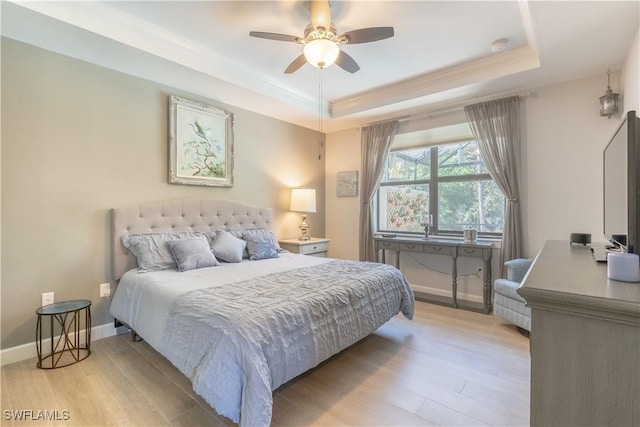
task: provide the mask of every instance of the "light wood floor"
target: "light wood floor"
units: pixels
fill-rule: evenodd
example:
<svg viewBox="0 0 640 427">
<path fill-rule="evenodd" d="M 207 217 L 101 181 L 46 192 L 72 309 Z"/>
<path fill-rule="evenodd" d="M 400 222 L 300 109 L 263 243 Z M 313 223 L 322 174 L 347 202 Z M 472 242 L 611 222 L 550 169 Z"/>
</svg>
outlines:
<svg viewBox="0 0 640 427">
<path fill-rule="evenodd" d="M 415 319 L 410 322 L 400 315 L 394 318 L 373 334 L 312 370 L 284 385 L 274 393 L 273 426 L 306 425 L 342 426 L 347 425 L 373 426 L 426 425 L 457 426 L 488 425 L 497 426 L 528 425 L 530 368 L 529 341 L 496 317 L 417 302 Z M 1 370 L 1 426 L 37 425 L 102 426 L 229 426 L 234 424 L 217 414 L 201 399 L 192 393 L 189 380 L 144 342 L 131 342 L 128 335 L 107 338 L 92 343 L 92 356 L 75 365 L 55 370 L 40 370 L 35 367 L 35 359 L 4 366 Z M 6 410 L 32 410 L 35 417 L 38 410 L 57 411 L 61 419 L 68 410 L 68 419 L 51 422 L 39 420 L 26 422 L 8 419 Z"/>
</svg>

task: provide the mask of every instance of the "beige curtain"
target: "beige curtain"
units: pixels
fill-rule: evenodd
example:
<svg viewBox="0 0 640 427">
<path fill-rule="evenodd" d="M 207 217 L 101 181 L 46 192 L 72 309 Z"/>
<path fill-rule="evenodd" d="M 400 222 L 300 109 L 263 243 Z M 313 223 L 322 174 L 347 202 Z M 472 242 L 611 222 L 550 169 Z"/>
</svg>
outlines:
<svg viewBox="0 0 640 427">
<path fill-rule="evenodd" d="M 377 261 L 373 238 L 374 227 L 373 220 L 372 202 L 379 185 L 389 151 L 398 128 L 398 121 L 392 121 L 368 126 L 362 129 L 361 142 L 362 161 L 361 165 L 362 183 L 360 219 L 360 237 L 359 256 L 361 261 Z"/>
<path fill-rule="evenodd" d="M 464 108 L 470 126 L 479 147 L 481 155 L 490 174 L 506 198 L 505 220 L 500 257 L 500 261 L 503 266 L 505 261 L 522 257 L 523 238 L 519 188 L 520 137 L 521 133 L 520 118 L 520 97 L 515 96 L 466 106 Z"/>
</svg>

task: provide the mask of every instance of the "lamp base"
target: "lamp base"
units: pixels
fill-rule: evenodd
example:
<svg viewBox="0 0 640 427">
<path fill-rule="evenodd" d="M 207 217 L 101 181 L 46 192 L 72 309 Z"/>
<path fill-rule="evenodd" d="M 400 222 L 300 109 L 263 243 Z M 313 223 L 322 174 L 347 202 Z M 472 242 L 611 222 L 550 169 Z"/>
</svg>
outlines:
<svg viewBox="0 0 640 427">
<path fill-rule="evenodd" d="M 306 223 L 307 216 L 306 214 L 302 214 L 302 221 L 299 227 L 301 231 L 301 235 L 297 239 L 301 241 L 306 241 L 311 240 L 311 239 L 308 233 L 310 227 L 309 226 L 307 222 Z"/>
</svg>

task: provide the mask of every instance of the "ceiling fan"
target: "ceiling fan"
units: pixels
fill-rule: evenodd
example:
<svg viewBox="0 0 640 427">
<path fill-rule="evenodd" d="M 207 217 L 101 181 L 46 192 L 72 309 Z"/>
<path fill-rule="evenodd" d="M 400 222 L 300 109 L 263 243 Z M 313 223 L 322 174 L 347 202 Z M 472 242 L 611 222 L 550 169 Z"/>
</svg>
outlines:
<svg viewBox="0 0 640 427">
<path fill-rule="evenodd" d="M 286 75 L 295 72 L 307 62 L 318 68 L 326 68 L 334 63 L 350 73 L 356 73 L 360 68 L 354 59 L 339 48 L 339 44 L 355 44 L 371 42 L 386 39 L 394 36 L 394 27 L 373 27 L 354 30 L 338 35 L 336 28 L 331 19 L 331 12 L 328 0 L 311 0 L 310 13 L 311 23 L 305 28 L 304 37 L 276 33 L 251 31 L 249 35 L 253 37 L 289 42 L 293 42 L 304 45 L 303 53 L 294 60 L 285 70 Z"/>
</svg>

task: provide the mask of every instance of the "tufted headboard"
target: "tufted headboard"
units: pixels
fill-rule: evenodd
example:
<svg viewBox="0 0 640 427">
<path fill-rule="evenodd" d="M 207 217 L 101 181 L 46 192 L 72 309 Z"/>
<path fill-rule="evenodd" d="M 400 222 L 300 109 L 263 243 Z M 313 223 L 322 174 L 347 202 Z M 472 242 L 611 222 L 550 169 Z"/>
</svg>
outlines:
<svg viewBox="0 0 640 427">
<path fill-rule="evenodd" d="M 272 228 L 272 212 L 270 208 L 262 208 L 235 202 L 212 199 L 184 199 L 123 208 L 116 208 L 111 210 L 111 238 L 112 248 L 111 259 L 113 280 L 119 280 L 124 273 L 137 265 L 135 257 L 123 246 L 121 240 L 124 235 L 131 233 L 185 231 L 199 231 L 203 232 L 234 228 Z"/>
</svg>

